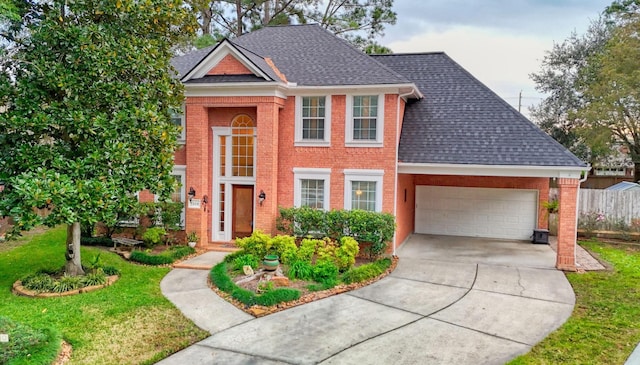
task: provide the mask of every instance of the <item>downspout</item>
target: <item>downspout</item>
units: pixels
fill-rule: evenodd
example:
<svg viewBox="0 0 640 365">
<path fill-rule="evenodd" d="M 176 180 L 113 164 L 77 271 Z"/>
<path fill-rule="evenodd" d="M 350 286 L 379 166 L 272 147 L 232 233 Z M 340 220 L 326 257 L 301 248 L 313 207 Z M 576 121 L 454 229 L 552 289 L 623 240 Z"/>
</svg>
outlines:
<svg viewBox="0 0 640 365">
<path fill-rule="evenodd" d="M 395 144 L 395 164 L 394 187 L 394 205 L 393 210 L 394 218 L 398 219 L 397 218 L 398 182 L 398 169 L 399 147 L 399 143 L 401 131 L 400 125 L 402 116 L 400 114 L 400 100 L 404 98 L 414 94 L 414 92 L 410 92 L 398 95 L 397 104 L 397 109 L 396 113 L 397 115 L 396 128 L 397 136 Z M 392 255 L 396 257 L 396 248 L 397 230 L 394 230 L 393 241 L 393 250 Z"/>
</svg>

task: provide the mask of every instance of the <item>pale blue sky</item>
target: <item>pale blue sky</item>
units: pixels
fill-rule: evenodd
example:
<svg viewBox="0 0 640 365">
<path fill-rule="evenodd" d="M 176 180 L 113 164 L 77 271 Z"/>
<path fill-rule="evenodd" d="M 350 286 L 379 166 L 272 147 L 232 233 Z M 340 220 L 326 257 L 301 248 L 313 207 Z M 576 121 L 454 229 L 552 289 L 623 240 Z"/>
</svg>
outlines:
<svg viewBox="0 0 640 365">
<path fill-rule="evenodd" d="M 388 27 L 381 43 L 397 53 L 414 52 L 444 51 L 517 109 L 518 95 L 522 89 L 522 112 L 526 115 L 528 106 L 539 101 L 543 96 L 536 91 L 528 75 L 538 70 L 545 51 L 551 49 L 554 42 L 561 42 L 573 32 L 583 33 L 591 20 L 595 19 L 613 0 L 403 0 L 395 0 L 394 9 L 398 14 L 398 23 L 394 26 Z"/>
</svg>

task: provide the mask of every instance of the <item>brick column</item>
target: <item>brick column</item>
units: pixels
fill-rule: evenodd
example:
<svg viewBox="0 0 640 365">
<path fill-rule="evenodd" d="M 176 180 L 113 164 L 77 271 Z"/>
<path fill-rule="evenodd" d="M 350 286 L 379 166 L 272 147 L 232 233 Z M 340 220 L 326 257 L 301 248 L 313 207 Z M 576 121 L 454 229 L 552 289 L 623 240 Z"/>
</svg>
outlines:
<svg viewBox="0 0 640 365">
<path fill-rule="evenodd" d="M 208 191 L 209 181 L 209 173 L 208 165 L 211 158 L 209 155 L 209 137 L 207 108 L 200 105 L 187 103 L 186 108 L 186 177 L 185 194 L 187 194 L 192 186 L 196 192 L 195 199 L 202 199 L 203 195 L 211 195 Z M 189 208 L 187 201 L 186 206 L 185 222 L 186 234 L 194 230 L 200 238 L 197 246 L 205 245 L 209 240 L 207 215 L 204 211 L 203 206 L 199 209 L 193 208 Z"/>
<path fill-rule="evenodd" d="M 575 255 L 575 251 L 577 232 L 576 220 L 579 179 L 560 178 L 558 181 L 559 193 L 558 233 L 557 240 L 558 242 L 556 267 L 561 270 L 572 271 L 576 271 Z"/>
<path fill-rule="evenodd" d="M 256 201 L 255 222 L 254 228 L 262 231 L 268 234 L 275 234 L 275 220 L 278 213 L 277 185 L 278 175 L 278 120 L 279 106 L 275 103 L 260 103 L 257 107 L 257 149 L 255 197 Z M 259 204 L 257 197 L 261 190 L 266 194 L 266 198 L 262 205 Z"/>
</svg>

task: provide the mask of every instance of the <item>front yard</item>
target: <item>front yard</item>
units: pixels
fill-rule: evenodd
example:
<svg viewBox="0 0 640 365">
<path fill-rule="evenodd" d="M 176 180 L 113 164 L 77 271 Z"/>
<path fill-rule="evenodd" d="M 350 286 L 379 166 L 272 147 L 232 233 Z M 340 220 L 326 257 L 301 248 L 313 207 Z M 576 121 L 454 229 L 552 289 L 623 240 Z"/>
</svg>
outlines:
<svg viewBox="0 0 640 365">
<path fill-rule="evenodd" d="M 610 244 L 593 241 L 586 241 L 579 244 L 612 265 L 612 271 L 603 272 L 569 273 L 567 276 L 576 294 L 576 303 L 573 314 L 563 326 L 533 348 L 531 352 L 512 361 L 510 365 L 531 364 L 623 364 L 640 340 L 640 245 L 626 244 Z"/>
<path fill-rule="evenodd" d="M 64 244 L 66 233 L 64 226 L 22 239 L 23 243 L 11 249 L 0 249 L 0 304 L 0 315 L 35 328 L 50 328 L 73 346 L 73 353 L 69 364 L 150 364 L 207 336 L 206 332 L 198 328 L 181 314 L 161 293 L 159 283 L 170 269 L 137 265 L 125 261 L 117 255 L 94 248 L 82 247 L 83 262 L 88 262 L 101 252 L 100 260 L 106 265 L 116 266 L 121 272 L 121 278 L 111 286 L 97 291 L 73 296 L 53 298 L 29 298 L 16 296 L 9 291 L 13 283 L 25 276 L 41 269 L 56 269 L 64 265 Z M 25 358 L 23 363 L 40 363 Z"/>
</svg>

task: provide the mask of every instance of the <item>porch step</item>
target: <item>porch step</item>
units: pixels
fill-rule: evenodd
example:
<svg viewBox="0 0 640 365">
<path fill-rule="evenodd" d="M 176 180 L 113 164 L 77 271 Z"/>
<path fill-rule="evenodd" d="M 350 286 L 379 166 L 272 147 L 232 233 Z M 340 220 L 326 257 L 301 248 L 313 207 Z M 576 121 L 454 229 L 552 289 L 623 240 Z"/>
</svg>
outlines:
<svg viewBox="0 0 640 365">
<path fill-rule="evenodd" d="M 239 248 L 232 242 L 211 242 L 213 243 L 209 243 L 202 248 L 207 251 L 228 252 L 234 252 L 239 250 L 241 248 Z"/>
</svg>

